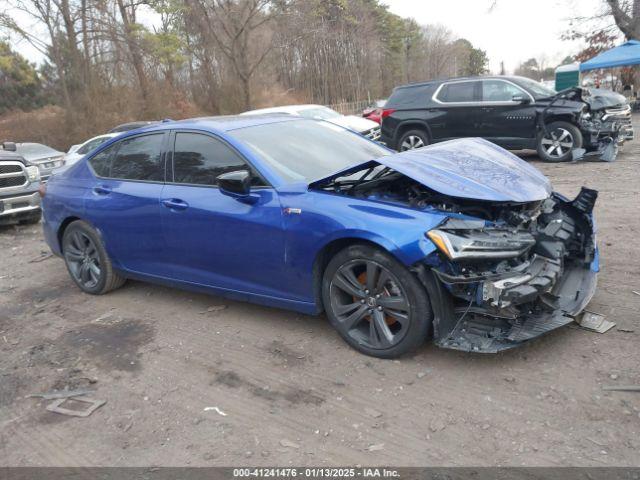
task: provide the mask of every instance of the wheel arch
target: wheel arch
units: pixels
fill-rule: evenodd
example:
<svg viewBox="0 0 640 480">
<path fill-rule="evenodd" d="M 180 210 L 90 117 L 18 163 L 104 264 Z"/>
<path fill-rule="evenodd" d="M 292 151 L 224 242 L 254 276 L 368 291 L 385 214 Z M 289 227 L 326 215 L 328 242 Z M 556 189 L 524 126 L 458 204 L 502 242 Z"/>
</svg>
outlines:
<svg viewBox="0 0 640 480">
<path fill-rule="evenodd" d="M 554 122 L 565 122 L 573 125 L 579 129 L 576 120 L 576 116 L 572 113 L 565 112 L 563 113 L 551 113 L 545 116 L 545 120 L 544 122 L 546 126 Z"/>
<path fill-rule="evenodd" d="M 78 220 L 82 220 L 80 217 L 74 216 L 67 217 L 61 222 L 56 235 L 60 252 L 62 252 L 62 241 L 66 228 L 73 222 Z"/>
<path fill-rule="evenodd" d="M 379 238 L 374 239 L 361 236 L 346 236 L 331 240 L 324 245 L 318 252 L 314 260 L 312 272 L 313 276 L 313 285 L 314 299 L 318 309 L 318 314 L 325 310 L 322 299 L 322 281 L 326 267 L 332 258 L 340 251 L 352 245 L 368 245 L 382 250 L 397 258 L 394 254 L 395 246 L 383 239 Z"/>
<path fill-rule="evenodd" d="M 410 130 L 416 129 L 424 131 L 427 135 L 430 141 L 432 140 L 431 130 L 427 122 L 419 120 L 407 120 L 402 122 L 397 126 L 395 135 L 396 143 L 399 144 L 401 136 L 405 133 Z"/>
</svg>

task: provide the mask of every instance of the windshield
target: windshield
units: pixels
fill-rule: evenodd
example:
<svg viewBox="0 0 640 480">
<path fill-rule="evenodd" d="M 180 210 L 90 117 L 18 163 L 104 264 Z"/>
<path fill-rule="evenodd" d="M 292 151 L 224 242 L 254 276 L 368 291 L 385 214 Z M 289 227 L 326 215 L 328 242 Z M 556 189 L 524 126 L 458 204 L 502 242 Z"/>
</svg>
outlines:
<svg viewBox="0 0 640 480">
<path fill-rule="evenodd" d="M 522 77 L 523 78 L 518 78 L 518 82 L 524 87 L 537 99 L 550 97 L 556 94 L 556 90 L 553 89 L 533 80 Z"/>
<path fill-rule="evenodd" d="M 325 122 L 305 120 L 265 124 L 231 131 L 230 135 L 243 143 L 288 182 L 301 182 L 310 183 L 350 167 L 391 154 L 389 150 L 341 127 Z"/>
<path fill-rule="evenodd" d="M 305 118 L 312 119 L 316 119 L 325 120 L 338 117 L 342 116 L 337 112 L 329 108 L 325 107 L 320 107 L 316 108 L 311 108 L 298 111 L 299 115 Z"/>
</svg>

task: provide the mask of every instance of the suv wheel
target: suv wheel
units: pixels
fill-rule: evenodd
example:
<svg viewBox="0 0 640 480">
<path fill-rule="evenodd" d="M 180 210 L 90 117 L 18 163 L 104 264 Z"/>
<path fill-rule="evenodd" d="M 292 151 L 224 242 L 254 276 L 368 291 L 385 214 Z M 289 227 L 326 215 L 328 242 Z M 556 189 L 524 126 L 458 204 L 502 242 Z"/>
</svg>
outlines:
<svg viewBox="0 0 640 480">
<path fill-rule="evenodd" d="M 432 314 L 428 295 L 414 274 L 388 254 L 376 248 L 366 245 L 354 245 L 339 252 L 329 263 L 324 273 L 322 289 L 323 303 L 329 320 L 346 342 L 361 353 L 380 358 L 394 358 L 413 350 L 422 344 L 427 337 L 432 321 Z"/>
<path fill-rule="evenodd" d="M 418 148 L 423 147 L 429 144 L 429 140 L 427 134 L 420 130 L 411 130 L 404 133 L 400 138 L 398 145 L 398 149 L 400 152 Z"/>
<path fill-rule="evenodd" d="M 71 223 L 64 231 L 62 242 L 62 251 L 69 274 L 78 287 L 86 293 L 97 295 L 106 293 L 123 285 L 126 280 L 114 271 L 111 262 L 98 234 L 88 223 L 79 220 Z"/>
<path fill-rule="evenodd" d="M 575 126 L 567 122 L 558 121 L 550 123 L 545 131 L 539 132 L 537 150 L 539 156 L 545 161 L 552 162 L 562 162 L 572 160 L 572 149 L 581 148 L 583 140 L 580 130 Z"/>
</svg>

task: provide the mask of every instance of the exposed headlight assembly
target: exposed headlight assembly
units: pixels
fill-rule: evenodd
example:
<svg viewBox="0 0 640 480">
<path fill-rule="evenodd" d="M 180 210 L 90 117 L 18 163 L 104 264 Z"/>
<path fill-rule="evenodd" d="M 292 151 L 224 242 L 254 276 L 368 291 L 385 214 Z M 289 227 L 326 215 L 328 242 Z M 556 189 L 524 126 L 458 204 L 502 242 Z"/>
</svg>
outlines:
<svg viewBox="0 0 640 480">
<path fill-rule="evenodd" d="M 29 166 L 25 169 L 28 176 L 28 178 L 30 182 L 34 182 L 40 180 L 40 172 L 38 167 L 36 166 Z"/>
<path fill-rule="evenodd" d="M 442 252 L 451 260 L 470 259 L 514 258 L 519 256 L 528 250 L 535 242 L 534 236 L 526 232 L 515 232 L 504 229 L 487 228 L 480 230 L 461 230 L 449 231 L 442 229 L 434 229 L 425 234 L 436 246 Z"/>
</svg>

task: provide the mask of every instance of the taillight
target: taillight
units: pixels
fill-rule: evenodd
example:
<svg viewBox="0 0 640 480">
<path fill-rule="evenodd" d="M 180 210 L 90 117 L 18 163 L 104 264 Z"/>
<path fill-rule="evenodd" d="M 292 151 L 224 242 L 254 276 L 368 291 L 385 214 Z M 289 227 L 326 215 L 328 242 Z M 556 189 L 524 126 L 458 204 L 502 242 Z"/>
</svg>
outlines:
<svg viewBox="0 0 640 480">
<path fill-rule="evenodd" d="M 41 182 L 38 189 L 39 194 L 41 197 L 45 197 L 46 191 L 46 183 L 43 183 Z"/>
<path fill-rule="evenodd" d="M 383 119 L 387 117 L 396 111 L 396 109 L 388 108 L 390 109 L 383 109 L 382 108 L 380 116 L 382 120 Z"/>
</svg>

